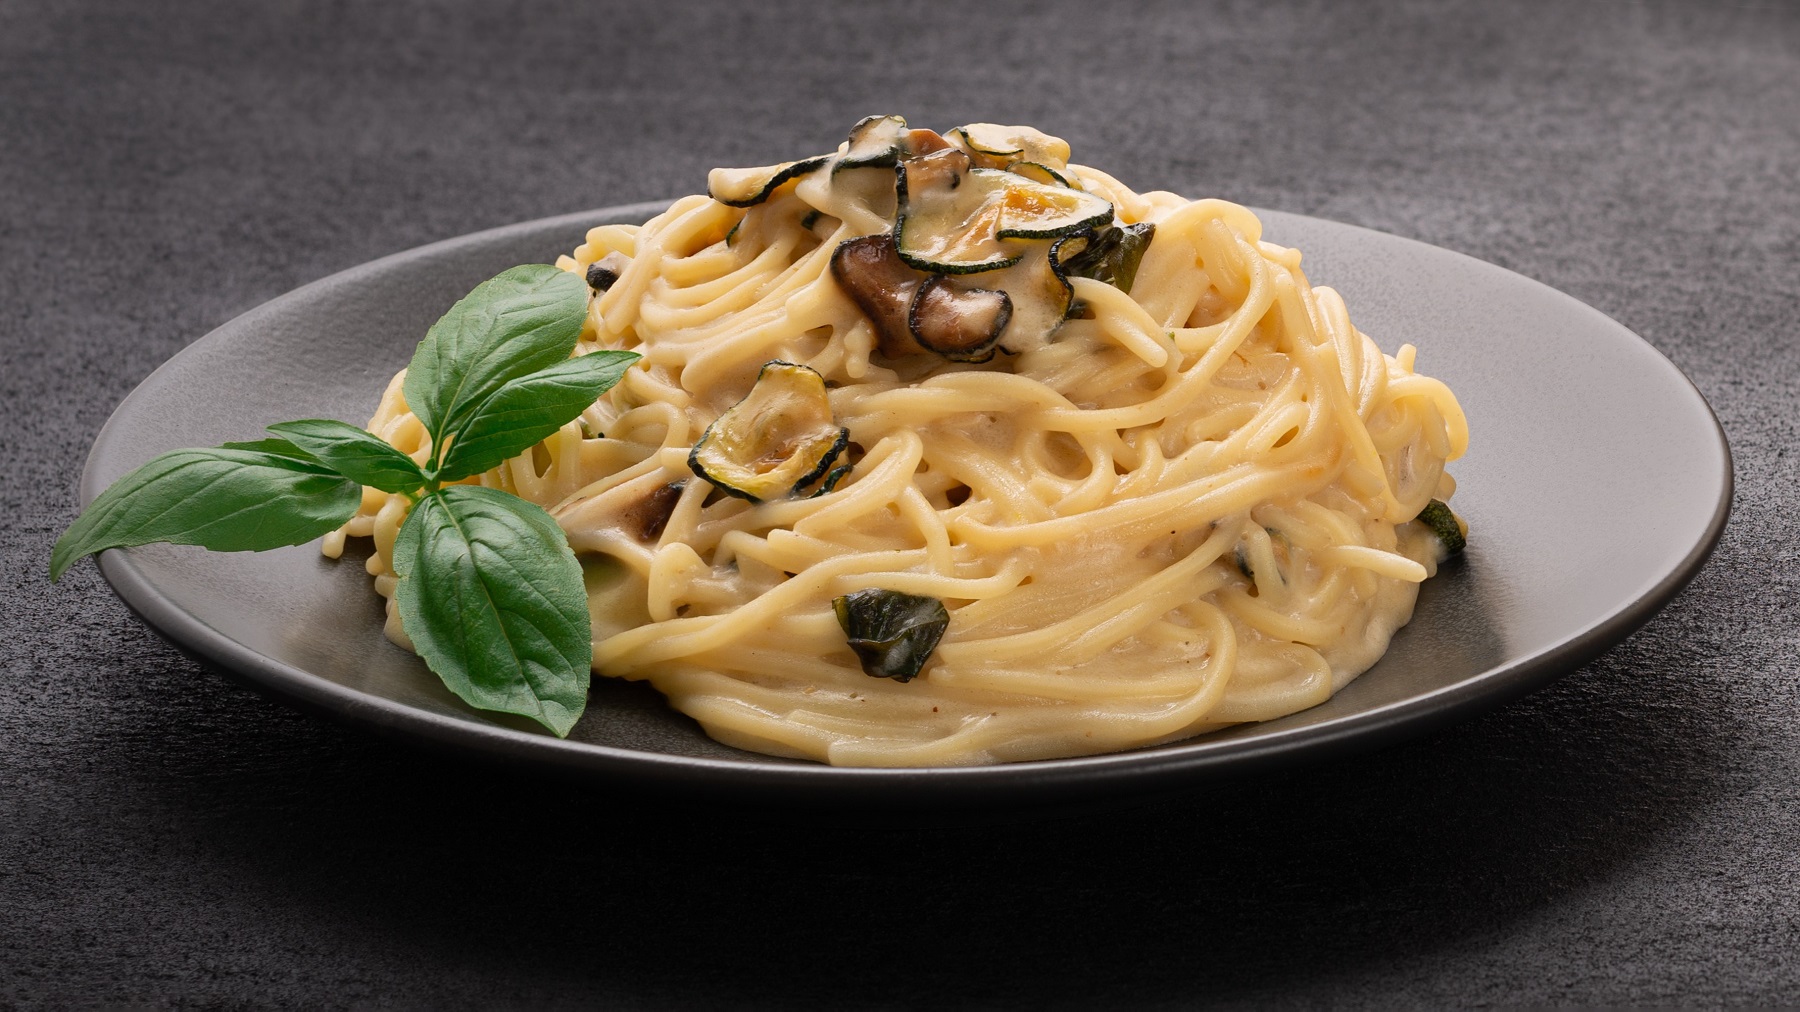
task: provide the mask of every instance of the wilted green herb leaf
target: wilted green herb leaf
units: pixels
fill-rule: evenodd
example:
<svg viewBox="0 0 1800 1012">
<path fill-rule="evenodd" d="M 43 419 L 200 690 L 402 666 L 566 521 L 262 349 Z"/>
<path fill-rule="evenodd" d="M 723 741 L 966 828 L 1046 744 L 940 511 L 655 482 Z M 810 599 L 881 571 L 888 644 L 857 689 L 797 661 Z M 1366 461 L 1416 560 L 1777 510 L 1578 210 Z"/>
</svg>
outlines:
<svg viewBox="0 0 1800 1012">
<path fill-rule="evenodd" d="M 834 612 L 866 674 L 906 682 L 918 674 L 947 628 L 949 617 L 941 600 L 871 587 L 833 600 Z"/>
<path fill-rule="evenodd" d="M 1123 227 L 1108 225 L 1096 230 L 1084 247 L 1060 264 L 1065 275 L 1085 277 L 1108 283 L 1126 293 L 1130 292 L 1143 256 L 1154 236 L 1155 224 L 1146 222 Z"/>
</svg>

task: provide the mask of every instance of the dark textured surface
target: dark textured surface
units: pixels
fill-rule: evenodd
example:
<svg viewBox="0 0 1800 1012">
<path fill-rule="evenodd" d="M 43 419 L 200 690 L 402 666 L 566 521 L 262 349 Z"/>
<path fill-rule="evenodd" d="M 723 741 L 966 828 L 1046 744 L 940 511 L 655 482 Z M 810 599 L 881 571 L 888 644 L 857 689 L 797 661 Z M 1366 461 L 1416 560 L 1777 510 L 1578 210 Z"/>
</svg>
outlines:
<svg viewBox="0 0 1800 1012">
<path fill-rule="evenodd" d="M 1799 541 L 1788 518 L 1800 496 L 1800 10 L 1784 4 L 1168 5 L 1107 12 L 1073 4 L 619 6 L 471 4 L 0 4 L 0 587 L 0 1004 L 752 1005 L 1627 1002 L 1800 1001 Z M 54 589 L 41 576 L 51 540 L 73 516 L 76 466 L 112 406 L 156 365 L 219 322 L 299 284 L 376 256 L 489 225 L 695 189 L 711 164 L 753 164 L 826 145 L 860 114 L 892 108 L 931 125 L 979 119 L 1040 124 L 1128 181 L 1351 221 L 1456 249 L 1545 281 L 1613 315 L 1671 356 L 1717 408 L 1738 459 L 1737 510 L 1712 563 L 1670 609 L 1620 648 L 1548 690 L 1447 733 L 1399 748 L 1117 811 L 958 823 L 864 822 L 666 807 L 419 752 L 302 716 L 193 666 L 136 623 L 85 564 Z"/>
</svg>

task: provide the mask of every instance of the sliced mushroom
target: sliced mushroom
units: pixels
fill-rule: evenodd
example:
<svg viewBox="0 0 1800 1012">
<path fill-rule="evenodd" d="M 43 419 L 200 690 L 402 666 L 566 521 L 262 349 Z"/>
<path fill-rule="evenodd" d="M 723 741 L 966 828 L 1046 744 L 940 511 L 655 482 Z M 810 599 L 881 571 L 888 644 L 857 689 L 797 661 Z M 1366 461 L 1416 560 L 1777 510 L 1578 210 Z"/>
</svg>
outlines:
<svg viewBox="0 0 1800 1012">
<path fill-rule="evenodd" d="M 686 482 L 671 482 L 658 487 L 649 494 L 624 508 L 619 515 L 619 524 L 622 529 L 632 534 L 640 541 L 647 542 L 655 541 L 660 537 L 678 502 Z"/>
<path fill-rule="evenodd" d="M 962 176 L 972 167 L 968 154 L 947 146 L 922 153 L 915 154 L 903 160 L 899 166 L 902 194 L 909 189 L 919 192 L 956 189 L 960 184 Z"/>
<path fill-rule="evenodd" d="M 935 131 L 927 129 L 912 129 L 907 134 L 905 140 L 907 150 L 910 156 L 916 156 L 928 154 L 953 147 L 950 141 Z"/>
<path fill-rule="evenodd" d="M 826 385 L 819 373 L 806 366 L 776 360 L 765 364 L 748 394 L 718 417 L 694 445 L 689 456 L 689 469 L 724 493 L 756 503 L 790 496 L 824 476 L 848 442 L 848 431 L 834 422 Z"/>
<path fill-rule="evenodd" d="M 909 331 L 919 345 L 953 360 L 979 362 L 993 358 L 999 337 L 1012 316 L 1012 304 L 1007 292 L 976 288 L 960 288 L 943 275 L 930 277 L 919 287 L 908 316 Z"/>
<path fill-rule="evenodd" d="M 881 353 L 891 358 L 897 358 L 923 350 L 913 338 L 909 324 L 909 311 L 925 275 L 906 266 L 897 256 L 892 235 L 884 233 L 851 239 L 841 243 L 832 256 L 831 271 L 839 285 L 857 304 L 874 325 Z"/>
</svg>

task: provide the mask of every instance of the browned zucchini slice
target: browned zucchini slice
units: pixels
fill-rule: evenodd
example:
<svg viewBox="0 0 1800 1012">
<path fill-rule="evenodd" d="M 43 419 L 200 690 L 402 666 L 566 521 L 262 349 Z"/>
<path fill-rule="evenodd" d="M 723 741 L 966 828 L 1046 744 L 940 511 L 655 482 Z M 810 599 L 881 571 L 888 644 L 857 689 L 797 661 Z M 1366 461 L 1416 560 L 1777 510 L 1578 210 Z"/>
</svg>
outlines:
<svg viewBox="0 0 1800 1012">
<path fill-rule="evenodd" d="M 833 175 L 847 169 L 870 167 L 892 167 L 903 156 L 910 132 L 905 119 L 900 116 L 870 116 L 857 123 L 850 132 L 844 152 L 836 156 L 831 171 Z"/>
<path fill-rule="evenodd" d="M 1066 167 L 1070 152 L 1069 145 L 1064 141 L 1027 126 L 1007 126 L 989 123 L 973 123 L 950 131 L 950 140 L 970 153 L 979 165 L 992 168 L 1003 168 L 1013 162 L 1023 160 L 1037 163 L 1059 170 Z"/>
<path fill-rule="evenodd" d="M 689 456 L 689 468 L 723 492 L 754 503 L 789 496 L 823 476 L 848 443 L 848 431 L 834 422 L 823 376 L 809 367 L 777 360 L 764 365 L 749 393 L 715 420 L 694 445 Z"/>
<path fill-rule="evenodd" d="M 830 160 L 831 156 L 818 156 L 811 158 L 768 166 L 735 169 L 715 168 L 708 173 L 708 194 L 716 201 L 734 207 L 748 207 L 764 202 L 781 186 L 820 167 Z"/>
<path fill-rule="evenodd" d="M 853 469 L 853 464 L 844 464 L 832 469 L 825 477 L 818 488 L 808 495 L 808 498 L 815 498 L 832 493 L 840 483 Z"/>
<path fill-rule="evenodd" d="M 1037 162 L 1022 160 L 1017 160 L 1005 166 L 1005 170 L 1045 185 L 1059 186 L 1075 189 L 1083 189 L 1072 176 Z"/>
<path fill-rule="evenodd" d="M 895 229 L 898 256 L 909 265 L 929 272 L 957 274 L 998 270 L 1018 263 L 1025 249 L 1007 240 L 1053 238 L 1089 229 L 1112 220 L 1112 204 L 1097 196 L 1059 185 L 1041 183 L 1021 175 L 994 169 L 968 168 L 965 172 L 951 152 L 904 160 L 897 169 L 899 204 Z"/>
<path fill-rule="evenodd" d="M 918 344 L 951 360 L 979 362 L 993 358 L 998 341 L 1012 315 L 1012 301 L 1006 292 L 972 287 L 962 288 L 944 275 L 935 275 L 919 286 L 908 316 L 909 331 Z"/>
<path fill-rule="evenodd" d="M 994 235 L 998 227 L 997 201 L 992 186 L 968 185 L 973 170 L 967 153 L 953 148 L 904 159 L 897 166 L 897 192 L 898 206 L 895 231 L 897 253 L 904 262 L 919 270 L 936 273 L 973 273 L 998 269 L 1017 262 L 1019 254 Z"/>
<path fill-rule="evenodd" d="M 1113 206 L 1101 197 L 1058 184 L 1045 184 L 1009 172 L 977 169 L 970 174 L 996 178 L 1004 189 L 1004 201 L 1000 214 L 1001 226 L 996 234 L 1002 238 L 1054 238 L 1092 228 L 1112 220 Z"/>
</svg>

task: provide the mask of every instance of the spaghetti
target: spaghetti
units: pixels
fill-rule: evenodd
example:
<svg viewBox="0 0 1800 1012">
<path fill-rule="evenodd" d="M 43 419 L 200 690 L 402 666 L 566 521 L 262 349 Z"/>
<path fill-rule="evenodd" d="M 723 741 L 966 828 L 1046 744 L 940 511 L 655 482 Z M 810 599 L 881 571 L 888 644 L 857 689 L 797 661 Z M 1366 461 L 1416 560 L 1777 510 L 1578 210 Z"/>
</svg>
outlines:
<svg viewBox="0 0 1800 1012">
<path fill-rule="evenodd" d="M 1389 358 L 1352 325 L 1340 296 L 1306 281 L 1298 252 L 1264 241 L 1259 219 L 1237 204 L 1132 190 L 1098 169 L 1066 163 L 1067 145 L 1031 130 L 976 124 L 944 136 L 866 121 L 834 157 L 712 176 L 713 194 L 684 197 L 642 226 L 600 225 L 558 266 L 600 281 L 579 351 L 631 349 L 644 357 L 579 420 L 479 479 L 550 509 L 585 565 L 598 673 L 650 682 L 717 740 L 751 750 L 847 765 L 953 765 L 1091 754 L 1180 739 L 1230 724 L 1275 718 L 1322 702 L 1379 658 L 1444 549 L 1420 512 L 1455 491 L 1444 464 L 1465 452 L 1467 422 L 1448 387 L 1415 371 L 1412 346 Z M 733 493 L 690 461 L 697 441 L 753 391 L 771 362 L 806 367 L 823 380 L 821 408 L 849 437 L 833 480 L 768 497 Z M 873 236 L 940 258 L 986 256 L 979 271 L 952 273 L 948 259 L 907 260 L 905 271 L 958 297 L 988 292 L 981 324 L 1002 334 L 988 349 L 937 351 L 935 343 L 904 341 L 832 263 L 847 242 Z M 950 621 L 915 680 L 870 677 L 849 646 L 833 600 L 870 588 L 938 600 Z M 367 489 L 361 513 L 325 544 L 336 555 L 345 535 L 374 536 L 369 568 L 389 605 L 389 634 L 406 643 L 392 604 L 391 548 L 408 500 Z M 430 448 L 394 377 L 368 428 L 421 460 Z M 940 212 L 922 194 L 931 158 L 1002 196 Z M 1108 235 L 1146 237 L 1130 277 L 1063 273 Z M 1017 206 L 1046 230 L 1097 201 L 1109 205 L 1107 225 L 1084 220 L 1060 237 L 975 235 L 984 222 L 1019 232 Z M 1037 328 L 1047 277 L 1068 289 Z M 915 234 L 936 219 L 949 220 L 950 239 Z"/>
</svg>

